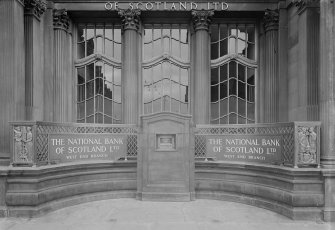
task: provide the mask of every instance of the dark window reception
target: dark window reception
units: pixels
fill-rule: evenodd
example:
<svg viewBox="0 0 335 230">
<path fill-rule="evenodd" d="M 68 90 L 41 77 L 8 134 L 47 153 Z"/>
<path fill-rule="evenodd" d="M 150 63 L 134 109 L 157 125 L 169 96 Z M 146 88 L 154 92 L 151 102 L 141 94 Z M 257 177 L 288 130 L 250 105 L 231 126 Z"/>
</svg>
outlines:
<svg viewBox="0 0 335 230">
<path fill-rule="evenodd" d="M 88 24 L 78 26 L 77 57 L 76 65 L 77 75 L 77 122 L 88 123 L 105 123 L 109 124 L 116 123 L 121 123 L 122 104 L 121 97 L 121 31 L 120 27 L 110 24 Z"/>
<path fill-rule="evenodd" d="M 229 24 L 213 24 L 211 27 L 211 124 L 242 124 L 255 122 L 255 78 L 257 71 L 255 32 L 255 24 Z"/>
</svg>

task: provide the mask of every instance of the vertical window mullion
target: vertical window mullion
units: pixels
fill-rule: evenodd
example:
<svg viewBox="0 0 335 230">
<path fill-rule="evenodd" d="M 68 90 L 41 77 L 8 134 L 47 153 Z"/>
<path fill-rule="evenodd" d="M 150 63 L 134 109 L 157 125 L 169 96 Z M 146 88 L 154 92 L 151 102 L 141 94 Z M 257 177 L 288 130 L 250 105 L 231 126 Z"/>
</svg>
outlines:
<svg viewBox="0 0 335 230">
<path fill-rule="evenodd" d="M 248 123 L 248 112 L 247 107 L 248 99 L 247 101 L 249 93 L 248 90 L 247 75 L 248 71 L 248 67 L 245 67 L 245 111 L 246 123 Z"/>
<path fill-rule="evenodd" d="M 230 124 L 230 87 L 229 89 L 230 85 L 230 62 L 228 62 L 227 67 L 227 100 L 228 98 L 227 103 L 227 123 Z"/>
</svg>

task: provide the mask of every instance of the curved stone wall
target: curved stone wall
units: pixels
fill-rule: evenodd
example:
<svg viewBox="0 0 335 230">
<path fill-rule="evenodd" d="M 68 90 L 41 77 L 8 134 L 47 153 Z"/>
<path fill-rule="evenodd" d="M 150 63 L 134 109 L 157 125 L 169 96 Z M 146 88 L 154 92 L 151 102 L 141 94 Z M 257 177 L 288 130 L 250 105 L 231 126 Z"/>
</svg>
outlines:
<svg viewBox="0 0 335 230">
<path fill-rule="evenodd" d="M 256 165 L 248 165 L 229 163 L 207 162 L 196 162 L 195 171 L 195 184 L 196 198 L 214 199 L 239 202 L 271 210 L 278 213 L 293 219 L 300 219 L 317 220 L 322 219 L 322 211 L 324 204 L 324 186 L 320 169 L 314 168 L 290 168 L 278 166 Z"/>
<path fill-rule="evenodd" d="M 136 191 L 136 162 L 116 162 L 112 163 L 92 163 L 64 165 L 44 166 L 36 168 L 12 168 L 8 170 L 7 179 L 7 187 L 5 197 L 5 201 L 7 208 L 7 216 L 33 216 L 68 206 L 90 201 L 116 198 L 135 197 Z"/>
</svg>

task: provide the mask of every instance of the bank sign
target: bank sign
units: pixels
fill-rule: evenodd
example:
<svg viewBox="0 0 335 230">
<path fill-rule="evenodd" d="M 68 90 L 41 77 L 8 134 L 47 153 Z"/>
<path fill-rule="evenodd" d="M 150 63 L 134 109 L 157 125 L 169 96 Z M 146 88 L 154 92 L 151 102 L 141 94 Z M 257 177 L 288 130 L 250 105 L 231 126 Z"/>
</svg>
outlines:
<svg viewBox="0 0 335 230">
<path fill-rule="evenodd" d="M 211 135 L 207 137 L 207 141 L 206 145 L 207 151 L 207 157 L 211 157 L 217 160 L 228 161 L 248 162 L 265 163 L 279 163 L 280 161 L 282 149 L 282 136 L 273 136 L 251 135 Z"/>
<path fill-rule="evenodd" d="M 48 146 L 49 148 L 49 158 L 51 162 L 61 163 L 68 162 L 86 161 L 93 160 L 106 160 L 113 161 L 117 160 L 121 157 L 126 156 L 127 139 L 127 135 L 113 134 L 49 134 Z"/>
<path fill-rule="evenodd" d="M 210 10 L 221 11 L 228 10 L 228 4 L 225 2 L 189 2 L 185 1 L 175 2 L 156 1 L 150 2 L 151 1 L 128 2 L 124 2 L 110 1 L 106 2 L 104 8 L 107 10 L 133 9 L 135 9 L 146 11 L 179 11 L 202 10 Z"/>
</svg>

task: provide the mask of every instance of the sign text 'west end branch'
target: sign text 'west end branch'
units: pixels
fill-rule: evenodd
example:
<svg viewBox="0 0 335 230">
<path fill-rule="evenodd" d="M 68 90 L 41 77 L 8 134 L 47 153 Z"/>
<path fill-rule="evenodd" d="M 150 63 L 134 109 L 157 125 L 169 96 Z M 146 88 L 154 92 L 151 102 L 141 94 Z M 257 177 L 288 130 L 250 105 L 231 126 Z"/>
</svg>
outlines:
<svg viewBox="0 0 335 230">
<path fill-rule="evenodd" d="M 135 9 L 148 11 L 152 10 L 159 11 L 179 11 L 202 10 L 208 10 L 223 11 L 228 9 L 228 4 L 225 2 L 185 2 L 187 1 L 179 2 L 162 2 L 158 1 L 152 2 L 118 2 L 115 1 L 111 2 L 106 2 L 104 6 L 106 10 Z"/>
</svg>

